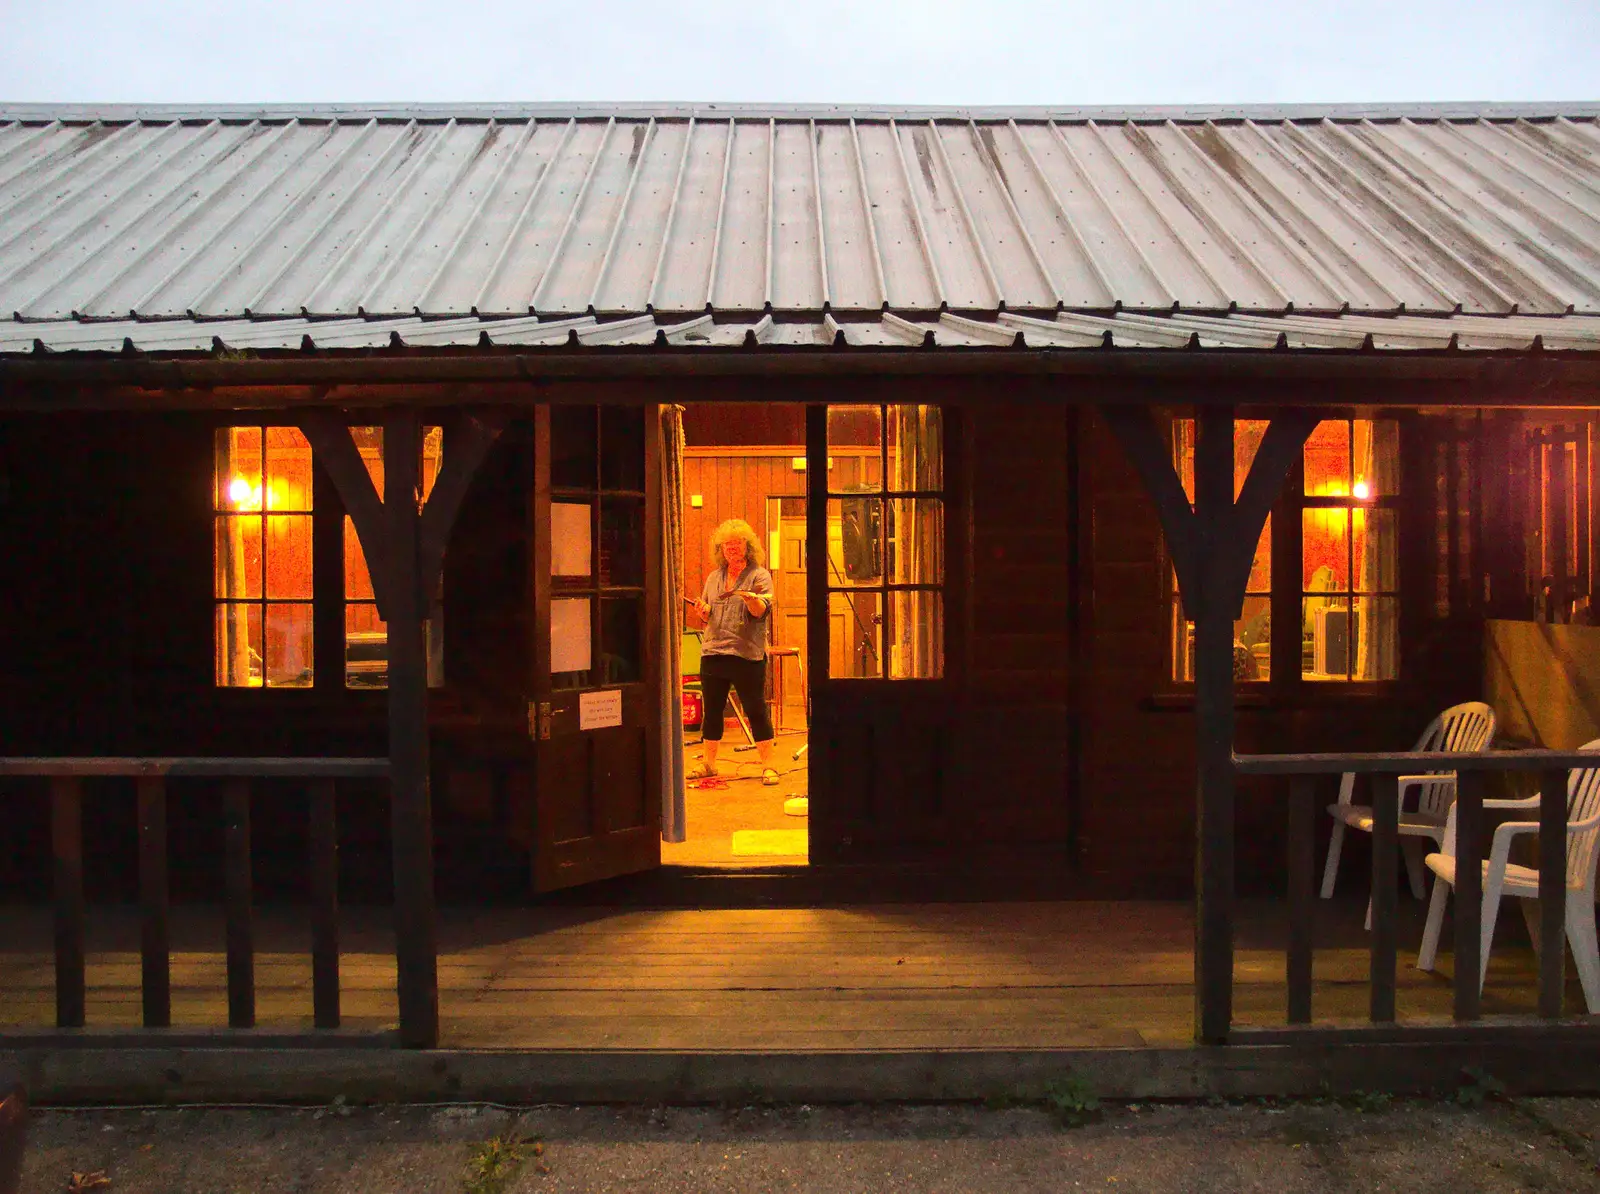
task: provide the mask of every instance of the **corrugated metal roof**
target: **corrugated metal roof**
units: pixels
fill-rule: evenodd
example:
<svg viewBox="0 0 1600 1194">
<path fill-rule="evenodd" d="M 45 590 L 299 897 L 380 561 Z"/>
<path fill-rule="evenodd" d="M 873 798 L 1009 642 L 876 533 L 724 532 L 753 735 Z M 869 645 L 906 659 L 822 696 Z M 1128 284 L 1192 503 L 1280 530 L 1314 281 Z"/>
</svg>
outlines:
<svg viewBox="0 0 1600 1194">
<path fill-rule="evenodd" d="M 1040 316 L 1008 312 L 986 320 L 950 313 L 911 319 L 888 312 L 862 320 L 836 320 L 831 315 L 775 321 L 770 315 L 725 319 L 648 315 L 603 321 L 590 316 L 547 320 L 511 317 L 324 319 L 289 318 L 214 320 L 0 322 L 0 354 L 47 352 L 88 353 L 171 353 L 491 346 L 556 351 L 574 346 L 655 346 L 673 348 L 832 347 L 984 349 L 1005 348 L 1167 348 L 1441 350 L 1484 351 L 1532 349 L 1536 340 L 1549 350 L 1600 351 L 1600 316 L 1365 315 L 1140 313 L 1124 311 L 1109 316 L 1069 312 Z"/>
<path fill-rule="evenodd" d="M 1600 128 L 1593 105 L 1519 111 L 1344 110 L 955 113 L 948 110 L 538 108 L 508 114 L 476 109 L 134 111 L 0 108 L 0 311 L 19 321 L 300 317 L 523 317 L 523 327 L 471 324 L 471 335 L 537 336 L 526 316 L 785 313 L 1028 313 L 1046 322 L 1023 333 L 1071 340 L 1057 312 L 1114 311 L 1600 312 Z M 312 338 L 349 334 L 364 343 L 379 325 L 317 324 Z M 275 321 L 258 329 L 270 339 L 292 325 Z M 941 323 L 938 339 L 968 334 Z"/>
</svg>

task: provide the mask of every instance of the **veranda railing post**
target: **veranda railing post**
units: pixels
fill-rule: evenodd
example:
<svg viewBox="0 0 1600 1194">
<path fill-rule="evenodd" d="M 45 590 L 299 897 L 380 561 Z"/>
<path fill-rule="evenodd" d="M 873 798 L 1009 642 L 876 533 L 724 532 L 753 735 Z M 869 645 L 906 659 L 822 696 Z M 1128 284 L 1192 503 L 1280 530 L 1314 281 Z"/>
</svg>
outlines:
<svg viewBox="0 0 1600 1194">
<path fill-rule="evenodd" d="M 1393 1023 L 1396 1018 L 1397 913 L 1398 819 L 1398 775 L 1391 773 L 1372 775 L 1373 826 L 1371 899 L 1372 923 L 1370 943 L 1370 1019 L 1375 1023 Z"/>
<path fill-rule="evenodd" d="M 1541 772 L 1540 789 L 1539 876 L 1540 936 L 1539 1015 L 1548 1018 L 1559 1018 L 1563 1011 L 1567 881 L 1567 771 L 1554 769 Z"/>
<path fill-rule="evenodd" d="M 1458 1021 L 1477 1020 L 1480 1014 L 1482 975 L 1480 932 L 1481 920 L 1483 840 L 1482 830 L 1485 772 L 1462 768 L 1458 772 L 1456 810 L 1456 880 L 1454 894 L 1455 935 L 1454 1016 Z"/>
<path fill-rule="evenodd" d="M 141 934 L 141 974 L 143 1021 L 146 1028 L 163 1028 L 171 1026 L 169 890 L 168 875 L 165 780 L 160 776 L 142 776 L 137 779 L 139 866 L 142 917 Z"/>
<path fill-rule="evenodd" d="M 79 1028 L 85 1026 L 85 907 L 82 854 L 82 802 L 81 781 L 77 776 L 59 775 L 50 779 L 53 869 L 56 1024 L 63 1028 Z"/>
<path fill-rule="evenodd" d="M 224 787 L 226 924 L 226 960 L 229 1026 L 233 1028 L 253 1028 L 256 1020 L 255 1000 L 250 799 L 250 784 L 246 778 L 227 780 Z"/>
<path fill-rule="evenodd" d="M 1309 1024 L 1312 1018 L 1313 919 L 1315 902 L 1315 870 L 1314 847 L 1316 783 L 1312 775 L 1296 775 L 1290 781 L 1288 831 L 1288 945 L 1286 962 L 1287 1020 L 1290 1025 Z"/>
</svg>

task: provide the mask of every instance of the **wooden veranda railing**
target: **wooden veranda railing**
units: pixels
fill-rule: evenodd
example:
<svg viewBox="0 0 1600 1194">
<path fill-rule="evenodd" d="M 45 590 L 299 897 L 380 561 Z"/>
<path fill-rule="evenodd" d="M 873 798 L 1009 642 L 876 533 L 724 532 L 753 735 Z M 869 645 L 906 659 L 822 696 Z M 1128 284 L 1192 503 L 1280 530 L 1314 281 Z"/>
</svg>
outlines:
<svg viewBox="0 0 1600 1194">
<path fill-rule="evenodd" d="M 1370 1028 L 1422 1033 L 1396 1020 L 1396 997 L 1399 848 L 1399 775 L 1452 772 L 1457 774 L 1454 910 L 1454 1021 L 1467 1028 L 1480 1019 L 1480 937 L 1484 844 L 1484 791 L 1489 772 L 1537 773 L 1539 777 L 1539 960 L 1537 1017 L 1528 1018 L 1535 1025 L 1563 1017 L 1568 769 L 1600 766 L 1595 752 L 1539 750 L 1470 753 L 1379 753 L 1235 755 L 1234 770 L 1239 775 L 1288 778 L 1288 915 L 1286 1024 L 1297 1035 L 1308 1032 L 1331 1034 L 1332 1029 L 1312 1029 L 1313 916 L 1316 899 L 1315 839 L 1327 800 L 1316 780 L 1349 772 L 1371 776 L 1373 810 L 1369 1012 Z M 1251 1030 L 1252 1039 L 1285 1030 Z M 1600 1033 L 1600 1022 L 1584 1030 Z"/>
<path fill-rule="evenodd" d="M 147 1030 L 172 1027 L 169 873 L 166 806 L 168 779 L 221 780 L 225 843 L 225 933 L 228 1028 L 243 1030 L 256 1027 L 251 847 L 251 780 L 309 780 L 311 800 L 308 867 L 311 897 L 313 1020 L 316 1031 L 340 1027 L 339 926 L 336 788 L 337 780 L 387 778 L 391 767 L 386 758 L 0 757 L 0 778 L 33 777 L 49 779 L 53 868 L 55 1003 L 57 1029 L 74 1030 L 86 1028 L 85 935 L 87 912 L 84 888 L 82 799 L 86 779 L 133 778 L 137 798 L 142 1022 Z M 208 1038 L 208 1043 L 285 1043 L 281 1035 L 268 1038 L 240 1033 Z"/>
</svg>

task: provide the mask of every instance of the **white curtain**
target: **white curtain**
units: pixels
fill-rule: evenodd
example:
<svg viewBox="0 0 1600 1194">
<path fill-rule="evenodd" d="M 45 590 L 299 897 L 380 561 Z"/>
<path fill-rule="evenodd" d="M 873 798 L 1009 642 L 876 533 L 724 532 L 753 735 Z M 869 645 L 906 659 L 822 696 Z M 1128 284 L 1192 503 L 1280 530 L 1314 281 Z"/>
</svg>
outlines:
<svg viewBox="0 0 1600 1194">
<path fill-rule="evenodd" d="M 1354 598 L 1363 614 L 1358 620 L 1358 665 L 1354 672 L 1354 679 L 1383 680 L 1396 678 L 1398 626 L 1394 601 L 1386 597 Z M 1397 453 L 1393 440 L 1393 424 L 1358 419 L 1353 422 L 1355 477 L 1365 479 L 1376 495 L 1397 493 Z M 1355 590 L 1394 590 L 1397 578 L 1386 573 L 1394 566 L 1395 545 L 1387 540 L 1393 534 L 1392 517 L 1372 512 L 1367 514 L 1363 550 L 1356 558 Z"/>
<path fill-rule="evenodd" d="M 661 534 L 663 573 L 659 589 L 661 634 L 660 703 L 662 720 L 661 785 L 661 836 L 664 841 L 676 843 L 686 841 L 685 773 L 682 710 L 681 642 L 684 630 L 683 517 L 683 472 L 684 438 L 681 406 L 667 405 L 660 408 L 661 452 Z"/>
<path fill-rule="evenodd" d="M 941 411 L 937 406 L 893 405 L 888 407 L 889 491 L 942 490 Z M 896 677 L 938 677 L 942 672 L 942 608 L 931 593 L 892 593 L 895 606 L 890 619 L 896 641 L 889 653 Z M 895 522 L 896 552 L 895 582 L 918 582 L 931 580 L 940 547 L 942 520 L 934 520 L 915 500 L 896 500 Z"/>
</svg>

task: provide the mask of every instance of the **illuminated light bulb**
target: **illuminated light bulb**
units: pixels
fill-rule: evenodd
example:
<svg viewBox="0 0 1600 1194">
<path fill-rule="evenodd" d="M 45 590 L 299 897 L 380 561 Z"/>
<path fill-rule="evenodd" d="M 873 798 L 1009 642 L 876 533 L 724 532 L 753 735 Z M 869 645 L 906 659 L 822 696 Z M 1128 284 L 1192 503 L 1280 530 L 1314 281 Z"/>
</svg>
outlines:
<svg viewBox="0 0 1600 1194">
<path fill-rule="evenodd" d="M 1363 480 L 1357 480 L 1353 488 L 1353 494 L 1358 499 L 1364 500 L 1370 497 L 1370 486 Z"/>
<path fill-rule="evenodd" d="M 259 508 L 261 495 L 258 487 L 252 486 L 244 476 L 235 476 L 231 481 L 228 488 L 228 496 L 231 503 L 238 509 L 250 509 Z"/>
</svg>

